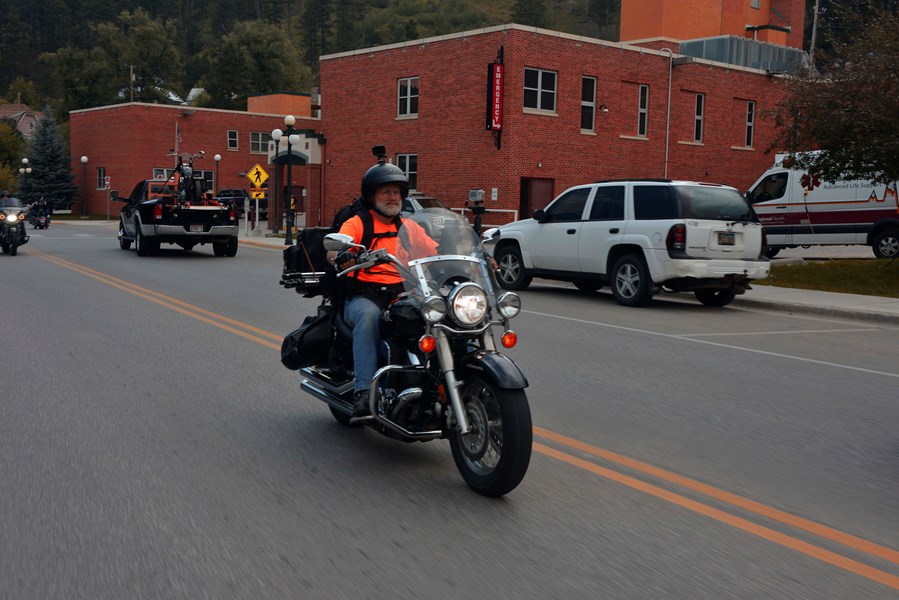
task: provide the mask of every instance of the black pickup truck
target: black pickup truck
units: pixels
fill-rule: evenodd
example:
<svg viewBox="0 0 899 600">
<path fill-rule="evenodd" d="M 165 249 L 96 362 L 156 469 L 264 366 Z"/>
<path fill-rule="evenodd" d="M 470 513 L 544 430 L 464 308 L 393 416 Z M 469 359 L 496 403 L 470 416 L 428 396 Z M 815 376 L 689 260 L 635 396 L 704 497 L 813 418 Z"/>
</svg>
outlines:
<svg viewBox="0 0 899 600">
<path fill-rule="evenodd" d="M 216 201 L 205 191 L 205 183 L 199 175 L 194 176 L 191 164 L 195 155 L 190 155 L 190 163 L 184 164 L 180 159 L 175 173 L 168 180 L 145 180 L 138 182 L 128 198 L 114 198 L 126 204 L 121 208 L 118 238 L 120 247 L 126 251 L 134 242 L 138 256 L 157 255 L 162 243 L 176 244 L 189 251 L 195 246 L 210 243 L 216 256 L 235 257 L 238 247 L 238 216 L 233 204 Z"/>
</svg>

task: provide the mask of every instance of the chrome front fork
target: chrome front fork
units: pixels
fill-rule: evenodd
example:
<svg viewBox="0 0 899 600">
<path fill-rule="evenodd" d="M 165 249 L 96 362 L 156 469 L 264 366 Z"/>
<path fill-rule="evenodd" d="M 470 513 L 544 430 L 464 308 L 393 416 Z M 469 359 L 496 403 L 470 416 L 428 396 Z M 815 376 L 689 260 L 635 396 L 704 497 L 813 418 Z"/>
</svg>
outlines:
<svg viewBox="0 0 899 600">
<path fill-rule="evenodd" d="M 434 333 L 436 344 L 436 352 L 442 375 L 446 384 L 446 391 L 449 397 L 456 419 L 461 434 L 466 434 L 470 431 L 459 390 L 461 384 L 456 378 L 454 372 L 454 364 L 452 352 L 446 332 L 438 328 Z"/>
</svg>

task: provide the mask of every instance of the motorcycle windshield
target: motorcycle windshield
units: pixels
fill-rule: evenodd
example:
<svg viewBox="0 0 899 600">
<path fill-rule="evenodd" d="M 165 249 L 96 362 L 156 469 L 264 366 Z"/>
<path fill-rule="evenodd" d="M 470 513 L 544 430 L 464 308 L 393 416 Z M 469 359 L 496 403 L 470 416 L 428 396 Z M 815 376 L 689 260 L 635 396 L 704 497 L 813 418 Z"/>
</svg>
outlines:
<svg viewBox="0 0 899 600">
<path fill-rule="evenodd" d="M 478 284 L 491 296 L 495 296 L 495 282 L 492 269 L 488 265 L 478 234 L 470 223 L 462 215 L 444 208 L 427 208 L 403 218 L 404 225 L 399 232 L 399 260 L 409 266 L 407 272 L 403 273 L 405 290 L 425 297 L 432 295 L 446 296 L 453 287 L 467 281 Z M 421 234 L 426 235 L 433 243 L 422 242 Z M 415 223 L 413 227 L 406 227 L 411 223 Z"/>
</svg>

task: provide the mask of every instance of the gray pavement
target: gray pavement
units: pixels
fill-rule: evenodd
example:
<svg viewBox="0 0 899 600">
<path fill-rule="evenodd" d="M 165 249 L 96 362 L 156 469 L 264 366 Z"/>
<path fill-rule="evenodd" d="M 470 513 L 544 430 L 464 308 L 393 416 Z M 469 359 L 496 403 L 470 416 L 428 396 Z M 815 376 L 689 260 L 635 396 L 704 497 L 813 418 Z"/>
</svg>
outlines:
<svg viewBox="0 0 899 600">
<path fill-rule="evenodd" d="M 772 310 L 814 314 L 831 317 L 861 319 L 877 322 L 899 324 L 899 298 L 836 293 L 757 285 L 753 285 L 745 294 L 737 297 L 734 302 L 734 306 L 751 306 Z M 807 248 L 795 248 L 782 251 L 772 260 L 772 264 L 844 258 L 869 258 L 876 261 L 869 246 L 814 246 Z M 285 238 L 258 231 L 248 230 L 242 220 L 240 230 L 241 244 L 275 249 L 285 247 Z M 91 227 L 98 229 L 108 228 L 110 235 L 115 236 L 117 222 L 69 220 L 54 220 L 53 226 Z"/>
</svg>

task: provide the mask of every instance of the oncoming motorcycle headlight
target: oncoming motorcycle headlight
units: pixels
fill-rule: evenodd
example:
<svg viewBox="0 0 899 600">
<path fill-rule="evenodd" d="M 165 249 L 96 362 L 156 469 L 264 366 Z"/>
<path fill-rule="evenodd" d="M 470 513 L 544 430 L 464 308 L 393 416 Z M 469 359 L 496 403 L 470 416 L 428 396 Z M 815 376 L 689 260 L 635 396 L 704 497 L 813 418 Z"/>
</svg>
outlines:
<svg viewBox="0 0 899 600">
<path fill-rule="evenodd" d="M 500 295 L 497 300 L 497 308 L 504 318 L 510 319 L 518 315 L 521 309 L 521 300 L 517 293 L 507 292 Z"/>
<path fill-rule="evenodd" d="M 485 319 L 488 307 L 487 298 L 483 289 L 475 283 L 468 282 L 459 285 L 449 295 L 450 308 L 453 319 L 463 326 L 475 326 Z"/>
<path fill-rule="evenodd" d="M 429 323 L 438 323 L 445 317 L 447 310 L 446 302 L 440 297 L 436 296 L 429 296 L 422 302 L 422 313 L 425 320 Z"/>
</svg>

